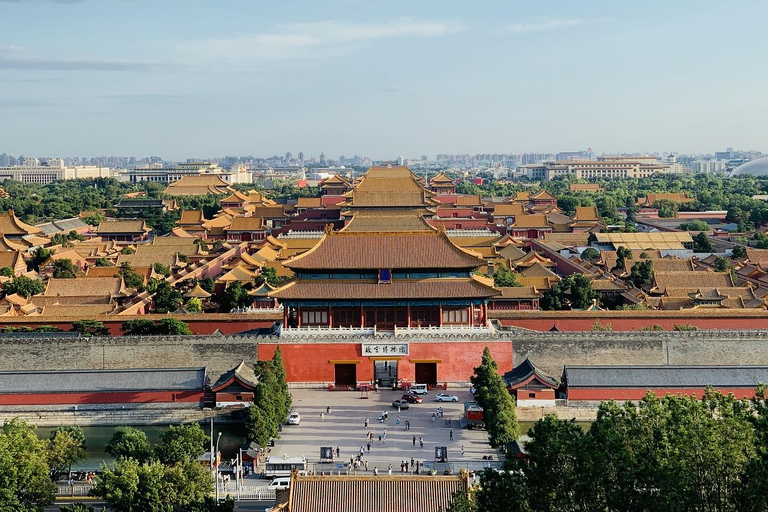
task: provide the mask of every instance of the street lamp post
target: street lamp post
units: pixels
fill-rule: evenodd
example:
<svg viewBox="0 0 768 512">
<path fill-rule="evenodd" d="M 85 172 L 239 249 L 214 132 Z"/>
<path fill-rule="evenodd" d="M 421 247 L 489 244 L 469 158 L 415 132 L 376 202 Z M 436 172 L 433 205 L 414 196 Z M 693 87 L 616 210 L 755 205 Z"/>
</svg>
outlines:
<svg viewBox="0 0 768 512">
<path fill-rule="evenodd" d="M 215 448 L 216 458 L 216 465 L 215 469 L 216 471 L 215 475 L 216 495 L 216 501 L 219 502 L 219 473 L 220 457 L 218 456 L 219 452 L 219 442 L 222 434 L 220 431 L 217 436 L 216 444 Z"/>
</svg>

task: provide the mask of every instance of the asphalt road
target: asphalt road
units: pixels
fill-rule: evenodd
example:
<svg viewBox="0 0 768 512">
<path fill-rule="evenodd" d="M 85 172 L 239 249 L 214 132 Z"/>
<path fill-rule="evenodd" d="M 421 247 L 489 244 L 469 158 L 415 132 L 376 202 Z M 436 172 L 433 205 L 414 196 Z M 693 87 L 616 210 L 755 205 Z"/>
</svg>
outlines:
<svg viewBox="0 0 768 512">
<path fill-rule="evenodd" d="M 274 502 L 268 501 L 238 501 L 235 506 L 235 512 L 261 512 L 275 504 Z M 73 503 L 84 500 L 78 500 L 59 500 L 53 505 L 45 509 L 45 512 L 60 512 L 60 505 L 64 505 Z M 89 506 L 93 507 L 98 512 L 106 505 L 103 501 L 88 500 L 84 502 Z"/>
</svg>

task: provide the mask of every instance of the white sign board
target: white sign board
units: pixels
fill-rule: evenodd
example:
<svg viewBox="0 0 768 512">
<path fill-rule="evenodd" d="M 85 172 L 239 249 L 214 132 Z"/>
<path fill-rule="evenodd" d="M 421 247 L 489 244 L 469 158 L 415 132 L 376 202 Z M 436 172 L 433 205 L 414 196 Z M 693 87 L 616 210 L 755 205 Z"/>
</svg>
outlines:
<svg viewBox="0 0 768 512">
<path fill-rule="evenodd" d="M 406 342 L 393 342 L 389 343 L 362 343 L 362 356 L 407 356 L 409 353 L 409 344 Z"/>
</svg>

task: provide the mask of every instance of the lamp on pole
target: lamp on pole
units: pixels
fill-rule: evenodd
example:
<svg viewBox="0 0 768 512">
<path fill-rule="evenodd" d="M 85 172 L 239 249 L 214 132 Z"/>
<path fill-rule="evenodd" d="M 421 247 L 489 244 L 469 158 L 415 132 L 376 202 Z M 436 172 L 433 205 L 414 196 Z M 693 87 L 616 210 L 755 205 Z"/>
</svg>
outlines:
<svg viewBox="0 0 768 512">
<path fill-rule="evenodd" d="M 215 469 L 216 471 L 215 475 L 216 495 L 216 501 L 219 502 L 219 473 L 220 457 L 218 456 L 219 452 L 219 442 L 222 434 L 220 431 L 217 436 L 216 444 L 215 448 L 216 458 L 216 465 Z"/>
</svg>

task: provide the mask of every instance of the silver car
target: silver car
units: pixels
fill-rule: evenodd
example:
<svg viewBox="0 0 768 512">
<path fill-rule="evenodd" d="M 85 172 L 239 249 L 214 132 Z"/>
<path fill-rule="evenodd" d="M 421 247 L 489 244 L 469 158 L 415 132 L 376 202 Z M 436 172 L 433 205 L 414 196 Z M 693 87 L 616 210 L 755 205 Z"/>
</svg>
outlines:
<svg viewBox="0 0 768 512">
<path fill-rule="evenodd" d="M 454 395 L 450 395 L 442 393 L 435 395 L 435 401 L 438 402 L 458 402 L 458 397 Z"/>
</svg>

